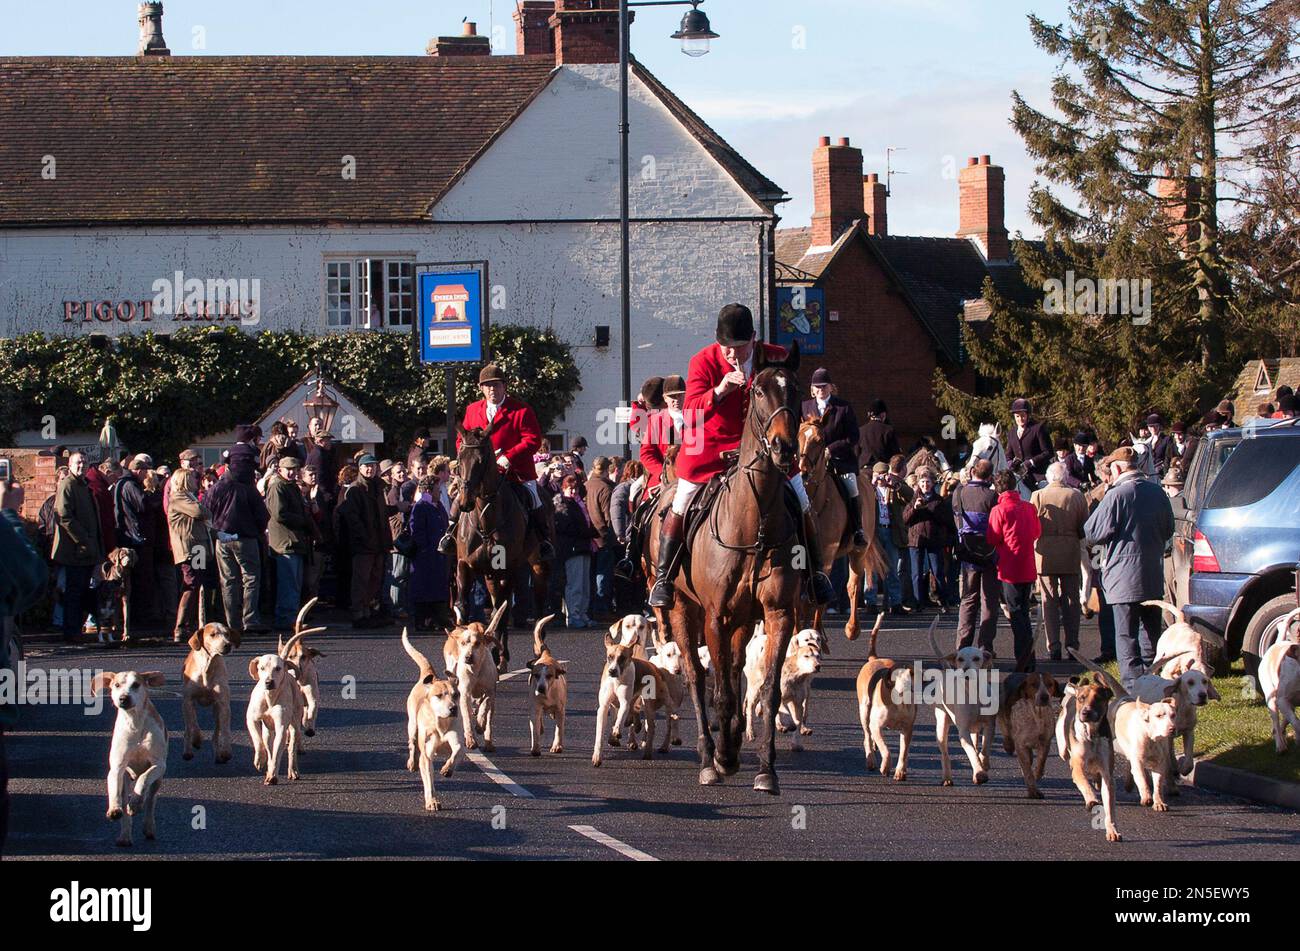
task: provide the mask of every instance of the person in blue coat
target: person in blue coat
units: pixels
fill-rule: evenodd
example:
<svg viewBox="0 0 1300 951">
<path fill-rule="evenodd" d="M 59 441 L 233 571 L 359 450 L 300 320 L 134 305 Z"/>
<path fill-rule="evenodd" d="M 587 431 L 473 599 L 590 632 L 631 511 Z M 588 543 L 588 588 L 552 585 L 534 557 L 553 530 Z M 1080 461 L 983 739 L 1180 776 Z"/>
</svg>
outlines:
<svg viewBox="0 0 1300 951">
<path fill-rule="evenodd" d="M 416 626 L 422 629 L 432 628 L 436 624 L 448 628 L 450 620 L 448 608 L 450 596 L 448 557 L 438 552 L 438 545 L 448 529 L 449 515 L 443 506 L 437 478 L 426 477 L 417 482 L 415 500 L 408 517 L 408 525 L 416 550 L 411 565 L 409 590 Z"/>
<path fill-rule="evenodd" d="M 1110 487 L 1084 526 L 1086 542 L 1102 546 L 1101 582 L 1105 597 L 1113 612 L 1117 655 L 1123 685 L 1131 692 L 1136 681 L 1155 659 L 1155 648 L 1161 632 L 1161 615 L 1159 607 L 1145 607 L 1142 602 L 1164 597 L 1164 550 L 1174 531 L 1174 519 L 1168 496 L 1156 482 L 1147 479 L 1135 468 L 1136 454 L 1131 447 L 1120 447 L 1103 461 L 1102 467 L 1110 473 Z"/>
</svg>

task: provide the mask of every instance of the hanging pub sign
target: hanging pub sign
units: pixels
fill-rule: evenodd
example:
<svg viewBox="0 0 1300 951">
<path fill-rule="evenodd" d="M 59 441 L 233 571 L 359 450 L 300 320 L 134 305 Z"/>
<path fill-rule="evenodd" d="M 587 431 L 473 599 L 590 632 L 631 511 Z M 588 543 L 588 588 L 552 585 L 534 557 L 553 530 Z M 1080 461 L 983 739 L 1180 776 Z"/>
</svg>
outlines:
<svg viewBox="0 0 1300 951">
<path fill-rule="evenodd" d="M 820 288 L 801 286 L 777 287 L 777 322 L 775 343 L 787 347 L 797 340 L 801 354 L 818 355 L 825 353 L 825 291 Z"/>
<path fill-rule="evenodd" d="M 487 261 L 455 264 L 417 264 L 415 268 L 418 309 L 419 356 L 423 363 L 480 362 L 484 356 L 484 337 L 487 331 L 487 308 L 485 302 L 485 292 L 487 285 Z"/>
</svg>

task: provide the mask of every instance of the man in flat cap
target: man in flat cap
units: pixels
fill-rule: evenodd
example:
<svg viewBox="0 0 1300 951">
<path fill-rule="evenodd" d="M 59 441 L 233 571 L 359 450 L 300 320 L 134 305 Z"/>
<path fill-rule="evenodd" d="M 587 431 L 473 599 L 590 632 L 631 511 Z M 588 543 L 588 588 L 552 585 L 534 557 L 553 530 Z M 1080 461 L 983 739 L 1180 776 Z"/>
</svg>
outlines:
<svg viewBox="0 0 1300 951">
<path fill-rule="evenodd" d="M 548 560 L 554 557 L 550 526 L 542 511 L 542 503 L 537 486 L 537 475 L 533 457 L 542 444 L 543 433 L 534 410 L 521 400 L 508 394 L 504 375 L 496 364 L 490 362 L 480 370 L 479 383 L 483 398 L 470 404 L 466 409 L 460 430 L 493 428 L 490 439 L 498 466 L 510 481 L 523 486 L 528 492 L 531 502 L 528 521 L 539 538 L 541 557 Z M 447 533 L 439 544 L 439 551 L 447 555 L 454 550 L 457 524 L 460 513 L 454 502 Z M 457 450 L 462 441 L 458 434 Z"/>
<path fill-rule="evenodd" d="M 1135 467 L 1137 454 L 1132 447 L 1118 448 L 1101 462 L 1110 475 L 1109 488 L 1083 528 L 1088 544 L 1102 546 L 1102 591 L 1113 612 L 1117 655 L 1123 685 L 1132 692 L 1137 679 L 1155 659 L 1155 647 L 1161 632 L 1160 608 L 1144 606 L 1142 602 L 1164 597 L 1164 550 L 1174 531 L 1174 519 L 1168 496 L 1155 481 L 1146 479 Z"/>
<path fill-rule="evenodd" d="M 647 602 L 653 607 L 666 607 L 672 604 L 674 580 L 684 536 L 685 513 L 696 492 L 714 475 L 727 468 L 723 453 L 737 449 L 742 438 L 751 383 L 764 362 L 782 362 L 789 355 L 784 347 L 757 341 L 751 311 L 741 303 L 723 306 L 716 324 L 715 342 L 702 349 L 690 361 L 683 404 L 684 420 L 684 448 L 676 458 L 676 492 L 661 529 L 655 582 Z M 831 584 L 818 562 L 818 547 L 815 543 L 816 528 L 809 514 L 809 499 L 798 471 L 788 480 L 799 499 L 803 512 L 803 538 L 808 557 L 813 600 L 825 604 L 832 596 Z"/>
</svg>

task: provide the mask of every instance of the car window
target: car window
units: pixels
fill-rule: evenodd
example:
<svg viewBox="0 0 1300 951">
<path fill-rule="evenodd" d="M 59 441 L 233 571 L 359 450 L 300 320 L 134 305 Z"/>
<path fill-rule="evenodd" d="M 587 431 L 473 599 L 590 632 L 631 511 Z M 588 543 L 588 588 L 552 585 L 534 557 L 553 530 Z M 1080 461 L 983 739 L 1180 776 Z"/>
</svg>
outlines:
<svg viewBox="0 0 1300 951">
<path fill-rule="evenodd" d="M 1223 509 L 1249 505 L 1266 497 L 1300 465 L 1300 438 L 1254 438 L 1242 440 L 1229 460 L 1221 463 L 1220 472 L 1225 477 L 1216 480 L 1206 497 L 1205 509 Z"/>
<path fill-rule="evenodd" d="M 1214 440 L 1204 439 L 1196 450 L 1196 457 L 1193 462 L 1194 472 L 1190 481 L 1187 493 L 1187 506 L 1193 510 L 1197 509 L 1203 499 L 1207 498 L 1225 462 L 1239 443 L 1239 439 L 1230 439 L 1226 437 Z"/>
</svg>

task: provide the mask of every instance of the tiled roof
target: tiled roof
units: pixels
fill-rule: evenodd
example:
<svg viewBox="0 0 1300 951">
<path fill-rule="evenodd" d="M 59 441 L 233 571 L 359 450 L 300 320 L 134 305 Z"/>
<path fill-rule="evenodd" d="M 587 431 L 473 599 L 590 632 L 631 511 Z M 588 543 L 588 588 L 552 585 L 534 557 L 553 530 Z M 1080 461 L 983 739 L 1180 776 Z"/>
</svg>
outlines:
<svg viewBox="0 0 1300 951">
<path fill-rule="evenodd" d="M 188 57 L 0 57 L 0 226 L 110 223 L 405 222 L 422 220 L 449 186 L 544 87 L 556 68 L 549 57 Z M 741 186 L 762 203 L 782 201 L 785 192 L 760 173 L 640 64 L 633 64 L 639 77 Z M 355 158 L 356 178 L 343 177 L 345 155 Z M 53 156 L 55 178 L 42 178 L 45 156 Z"/>
<path fill-rule="evenodd" d="M 859 222 L 844 232 L 832 248 L 810 252 L 811 228 L 779 229 L 776 234 L 776 256 L 779 267 L 793 268 L 818 278 L 851 236 L 861 235 L 882 267 L 899 286 L 913 311 L 944 354 L 954 362 L 962 362 L 961 321 L 965 302 L 982 298 L 985 279 L 991 277 L 1000 293 L 1015 300 L 1030 302 L 1033 294 L 1024 286 L 1019 267 L 1013 263 L 989 265 L 969 239 L 867 235 Z"/>
<path fill-rule="evenodd" d="M 457 172 L 544 87 L 555 67 L 551 59 L 536 57 L 193 57 L 0 57 L 0 226 L 118 222 L 408 221 L 420 219 Z M 355 157 L 355 179 L 343 177 L 345 156 Z M 54 178 L 42 178 L 45 156 L 53 156 Z"/>
</svg>

